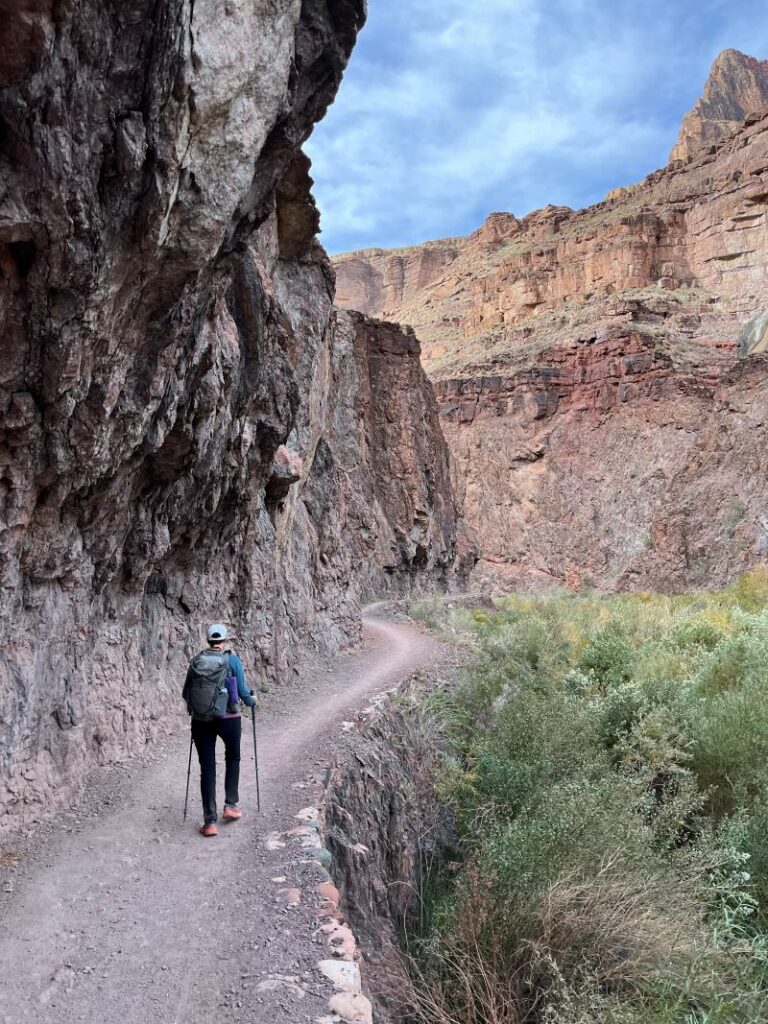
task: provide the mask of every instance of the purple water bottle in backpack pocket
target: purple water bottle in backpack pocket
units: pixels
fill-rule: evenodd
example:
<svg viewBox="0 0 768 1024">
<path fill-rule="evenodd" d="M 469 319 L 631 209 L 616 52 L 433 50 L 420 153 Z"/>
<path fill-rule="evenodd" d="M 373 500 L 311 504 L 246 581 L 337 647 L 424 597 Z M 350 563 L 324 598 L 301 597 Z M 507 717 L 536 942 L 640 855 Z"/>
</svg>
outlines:
<svg viewBox="0 0 768 1024">
<path fill-rule="evenodd" d="M 226 678 L 226 686 L 228 694 L 228 698 L 227 713 L 232 714 L 239 712 L 239 698 L 237 678 L 230 673 Z"/>
</svg>

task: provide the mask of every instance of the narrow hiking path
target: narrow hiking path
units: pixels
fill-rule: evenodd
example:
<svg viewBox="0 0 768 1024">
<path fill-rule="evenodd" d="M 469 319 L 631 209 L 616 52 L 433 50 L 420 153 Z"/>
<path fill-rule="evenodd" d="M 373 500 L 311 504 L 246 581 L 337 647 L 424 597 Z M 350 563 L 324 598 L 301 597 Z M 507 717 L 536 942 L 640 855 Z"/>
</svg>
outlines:
<svg viewBox="0 0 768 1024">
<path fill-rule="evenodd" d="M 433 665 L 447 656 L 445 648 L 412 626 L 377 618 L 368 612 L 362 648 L 339 656 L 320 674 L 300 681 L 290 691 L 267 694 L 257 718 L 263 813 L 257 816 L 250 722 L 244 718 L 241 773 L 242 822 L 221 826 L 217 839 L 200 838 L 199 770 L 193 759 L 189 820 L 181 825 L 189 738 L 186 729 L 170 739 L 155 759 L 120 776 L 114 771 L 106 792 L 97 793 L 98 808 L 85 801 L 79 824 L 58 828 L 25 858 L 0 896 L 0 1021 L 6 1024 L 34 1021 L 55 1024 L 206 1024 L 212 1020 L 278 1024 L 315 1021 L 324 1016 L 333 986 L 314 970 L 317 961 L 330 955 L 318 934 L 316 885 L 324 880 L 322 869 L 298 843 L 279 841 L 279 834 L 297 824 L 296 813 L 318 797 L 320 777 L 343 719 L 351 716 L 375 693 L 393 687 L 420 666 Z M 218 790 L 221 797 L 223 771 L 219 765 Z"/>
</svg>

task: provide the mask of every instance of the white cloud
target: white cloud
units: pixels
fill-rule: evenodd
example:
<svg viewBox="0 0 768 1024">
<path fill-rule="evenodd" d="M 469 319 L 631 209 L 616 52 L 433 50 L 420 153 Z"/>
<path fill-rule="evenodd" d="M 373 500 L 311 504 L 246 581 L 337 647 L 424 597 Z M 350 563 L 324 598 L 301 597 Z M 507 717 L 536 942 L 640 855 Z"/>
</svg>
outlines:
<svg viewBox="0 0 768 1024">
<path fill-rule="evenodd" d="M 364 31 L 337 100 L 309 143 L 326 244 L 334 251 L 350 247 L 403 244 L 470 231 L 493 209 L 510 209 L 519 215 L 548 202 L 577 205 L 596 200 L 610 187 L 635 180 L 662 163 L 673 142 L 681 115 L 699 92 L 713 55 L 726 44 L 749 49 L 760 57 L 759 38 L 768 45 L 768 28 L 752 27 L 748 0 L 702 0 L 694 12 L 688 0 L 647 0 L 645 5 L 597 0 L 415 0 L 370 0 L 370 24 Z"/>
</svg>

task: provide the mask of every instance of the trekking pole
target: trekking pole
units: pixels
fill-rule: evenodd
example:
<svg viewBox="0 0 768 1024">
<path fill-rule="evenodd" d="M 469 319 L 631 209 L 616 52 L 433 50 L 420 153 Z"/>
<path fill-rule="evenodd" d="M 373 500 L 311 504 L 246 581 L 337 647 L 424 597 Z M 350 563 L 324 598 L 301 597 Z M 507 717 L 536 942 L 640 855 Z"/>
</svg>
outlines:
<svg viewBox="0 0 768 1024">
<path fill-rule="evenodd" d="M 184 821 L 185 823 L 187 818 L 188 800 L 190 779 L 191 769 L 192 747 L 193 744 L 192 733 L 190 733 L 190 741 L 189 756 L 187 777 L 184 810 Z"/>
<path fill-rule="evenodd" d="M 259 776 L 259 771 L 257 745 L 255 713 L 255 704 L 251 709 L 251 713 L 253 732 L 254 755 L 256 776 L 257 800 L 257 811 L 260 812 L 260 799 Z"/>
</svg>

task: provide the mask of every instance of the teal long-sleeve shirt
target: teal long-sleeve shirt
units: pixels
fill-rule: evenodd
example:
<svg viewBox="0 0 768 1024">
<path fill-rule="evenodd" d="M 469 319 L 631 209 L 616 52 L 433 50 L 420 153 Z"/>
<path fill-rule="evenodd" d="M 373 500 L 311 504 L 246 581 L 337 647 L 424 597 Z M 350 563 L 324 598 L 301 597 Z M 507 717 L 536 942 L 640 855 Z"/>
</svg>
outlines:
<svg viewBox="0 0 768 1024">
<path fill-rule="evenodd" d="M 230 651 L 229 653 L 230 669 L 232 673 L 236 678 L 238 686 L 238 694 L 241 700 L 249 707 L 255 706 L 255 701 L 246 685 L 243 664 L 237 655 Z"/>
</svg>

